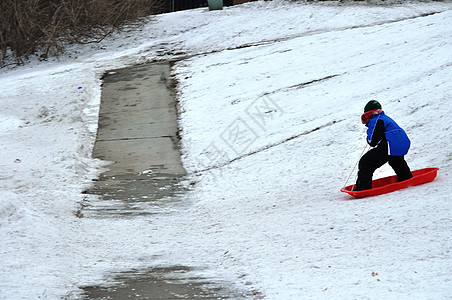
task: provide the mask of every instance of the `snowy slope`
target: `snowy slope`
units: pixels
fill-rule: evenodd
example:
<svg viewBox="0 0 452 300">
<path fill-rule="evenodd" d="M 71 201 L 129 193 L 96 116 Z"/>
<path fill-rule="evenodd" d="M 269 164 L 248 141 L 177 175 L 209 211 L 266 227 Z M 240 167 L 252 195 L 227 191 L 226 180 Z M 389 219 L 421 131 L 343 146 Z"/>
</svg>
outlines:
<svg viewBox="0 0 452 300">
<path fill-rule="evenodd" d="M 142 26 L 116 34 L 97 45 L 71 47 L 67 56 L 50 62 L 34 62 L 11 71 L 1 70 L 0 152 L 0 299 L 23 299 L 75 297 L 77 285 L 99 283 L 109 272 L 156 265 L 179 264 L 205 268 L 203 275 L 226 278 L 260 292 L 269 299 L 329 298 L 446 299 L 452 288 L 450 281 L 450 179 L 452 154 L 450 148 L 452 48 L 452 3 L 417 3 L 386 7 L 358 5 L 308 5 L 275 1 L 253 3 L 212 12 L 201 9 L 157 16 Z M 90 158 L 96 130 L 102 74 L 108 69 L 193 54 L 202 54 L 178 61 L 172 70 L 178 81 L 184 164 L 189 173 L 188 180 L 196 183 L 186 199 L 194 204 L 189 208 L 151 219 L 115 220 L 78 219 L 74 214 L 84 197 L 81 192 L 102 170 L 103 163 Z M 433 183 L 379 197 L 353 201 L 339 193 L 365 145 L 365 130 L 359 119 L 364 104 L 371 99 L 378 99 L 387 113 L 406 129 L 413 143 L 407 160 L 412 169 L 435 166 L 440 168 L 439 176 Z M 376 176 L 391 174 L 390 168 L 383 168 Z"/>
<path fill-rule="evenodd" d="M 177 70 L 181 81 L 181 100 L 184 112 L 181 117 L 187 164 L 192 171 L 207 169 L 212 166 L 225 166 L 201 172 L 200 185 L 195 191 L 201 194 L 197 207 L 200 215 L 206 214 L 203 224 L 216 224 L 215 231 L 238 234 L 234 245 L 229 245 L 227 238 L 216 243 L 229 253 L 232 265 L 241 266 L 262 281 L 267 296 L 271 299 L 296 298 L 300 296 L 330 298 L 360 298 L 372 295 L 376 298 L 445 298 L 452 286 L 449 281 L 450 251 L 450 181 L 451 139 L 447 133 L 450 129 L 450 78 L 452 53 L 448 13 L 377 26 L 321 33 L 274 44 L 219 53 L 182 62 Z M 371 199 L 349 202 L 347 197 L 337 193 L 363 149 L 365 129 L 359 119 L 364 104 L 371 99 L 379 99 L 387 113 L 395 118 L 408 132 L 414 144 L 407 159 L 413 169 L 431 166 L 440 166 L 441 174 L 437 183 Z M 254 120 L 250 111 L 258 113 Z M 215 234 L 209 244 L 219 237 Z"/>
</svg>

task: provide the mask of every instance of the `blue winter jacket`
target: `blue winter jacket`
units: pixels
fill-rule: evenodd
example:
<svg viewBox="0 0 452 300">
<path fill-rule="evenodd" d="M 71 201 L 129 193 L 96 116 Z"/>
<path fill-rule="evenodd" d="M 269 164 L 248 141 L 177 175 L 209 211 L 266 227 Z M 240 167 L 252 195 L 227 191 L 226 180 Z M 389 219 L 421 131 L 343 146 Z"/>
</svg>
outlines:
<svg viewBox="0 0 452 300">
<path fill-rule="evenodd" d="M 411 144 L 409 139 L 405 131 L 392 119 L 383 112 L 379 114 L 372 117 L 365 126 L 368 126 L 367 133 L 367 139 L 369 143 L 372 139 L 376 125 L 378 120 L 383 120 L 385 129 L 384 134 L 389 146 L 389 155 L 398 156 L 403 156 L 407 154 Z"/>
</svg>

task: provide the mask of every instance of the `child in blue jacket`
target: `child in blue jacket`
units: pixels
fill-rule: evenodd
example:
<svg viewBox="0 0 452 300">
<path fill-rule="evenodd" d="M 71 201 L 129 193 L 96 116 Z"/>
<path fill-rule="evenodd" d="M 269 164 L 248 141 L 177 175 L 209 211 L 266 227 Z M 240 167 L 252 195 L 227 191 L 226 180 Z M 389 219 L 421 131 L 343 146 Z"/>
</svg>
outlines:
<svg viewBox="0 0 452 300">
<path fill-rule="evenodd" d="M 367 132 L 367 141 L 373 148 L 363 155 L 359 162 L 358 177 L 356 184 L 355 190 L 366 190 L 372 188 L 372 177 L 375 170 L 382 166 L 387 162 L 394 170 L 398 177 L 398 181 L 406 180 L 413 177 L 404 157 L 407 153 L 410 147 L 410 141 L 404 130 L 393 120 L 384 113 L 380 103 L 375 100 L 371 100 L 366 105 L 364 109 L 364 113 L 361 117 L 362 123 L 368 127 Z"/>
</svg>

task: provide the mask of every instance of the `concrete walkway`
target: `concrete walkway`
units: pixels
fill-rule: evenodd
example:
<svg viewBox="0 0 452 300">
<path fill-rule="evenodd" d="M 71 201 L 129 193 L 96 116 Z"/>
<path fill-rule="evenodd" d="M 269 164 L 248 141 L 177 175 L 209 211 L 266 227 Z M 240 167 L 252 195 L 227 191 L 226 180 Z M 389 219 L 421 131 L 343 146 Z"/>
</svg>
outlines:
<svg viewBox="0 0 452 300">
<path fill-rule="evenodd" d="M 178 203 L 161 201 L 165 199 L 177 199 L 177 194 L 184 191 L 177 183 L 179 178 L 185 175 L 185 171 L 181 163 L 180 154 L 178 146 L 179 140 L 178 134 L 176 104 L 169 77 L 169 63 L 154 63 L 110 72 L 104 79 L 99 119 L 98 133 L 93 152 L 93 157 L 114 162 L 108 166 L 109 171 L 103 173 L 92 189 L 87 193 L 102 195 L 102 200 L 91 205 L 83 210 L 83 215 L 101 218 L 115 216 L 129 217 L 138 215 L 158 213 L 162 208 Z M 149 209 L 151 201 L 155 210 Z M 146 209 L 141 208 L 146 203 Z"/>
<path fill-rule="evenodd" d="M 113 162 L 94 185 L 87 193 L 101 196 L 98 200 L 92 201 L 80 210 L 80 217 L 89 218 L 127 218 L 141 216 L 152 218 L 152 215 L 161 213 L 163 209 L 173 206 L 179 208 L 186 204 L 180 194 L 187 192 L 179 184 L 179 179 L 186 174 L 180 158 L 176 103 L 169 76 L 170 70 L 168 63 L 155 63 L 113 71 L 104 77 L 97 138 L 93 152 L 93 157 Z M 205 278 L 193 277 L 192 268 L 179 265 L 130 271 L 109 275 L 119 284 L 112 286 L 86 286 L 81 288 L 84 292 L 84 299 L 241 299 L 248 298 L 247 294 L 234 289 L 232 283 L 214 282 Z"/>
</svg>

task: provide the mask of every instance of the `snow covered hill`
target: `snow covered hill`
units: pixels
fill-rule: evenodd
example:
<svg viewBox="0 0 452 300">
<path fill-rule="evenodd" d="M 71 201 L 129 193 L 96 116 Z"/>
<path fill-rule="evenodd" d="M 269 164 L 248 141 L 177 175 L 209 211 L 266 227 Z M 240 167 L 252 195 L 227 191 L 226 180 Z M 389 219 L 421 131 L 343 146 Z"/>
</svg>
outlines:
<svg viewBox="0 0 452 300">
<path fill-rule="evenodd" d="M 115 34 L 96 45 L 70 47 L 66 56 L 49 62 L 32 62 L 28 65 L 0 73 L 0 169 L 0 299 L 25 299 L 75 297 L 78 286 L 100 282 L 111 272 L 143 267 L 178 264 L 202 268 L 201 275 L 225 278 L 271 299 L 447 299 L 451 290 L 451 181 L 452 160 L 450 127 L 452 90 L 452 4 L 448 2 L 382 6 L 339 4 L 313 4 L 274 1 L 252 3 L 211 12 L 203 9 L 173 13 L 151 18 L 143 26 Z M 102 170 L 104 163 L 90 158 L 97 126 L 102 74 L 107 70 L 149 61 L 179 58 L 172 68 L 178 83 L 183 160 L 188 173 L 187 181 L 195 183 L 186 198 L 191 205 L 159 216 L 124 220 L 77 218 L 74 214 L 86 196 L 81 193 Z M 382 196 L 354 201 L 338 191 L 344 185 L 365 145 L 365 127 L 359 122 L 363 107 L 370 98 L 380 100 L 384 110 L 406 130 L 413 145 L 406 158 L 411 168 L 440 167 L 439 175 L 435 182 Z M 375 176 L 392 175 L 390 167 L 384 167 Z"/>
</svg>

